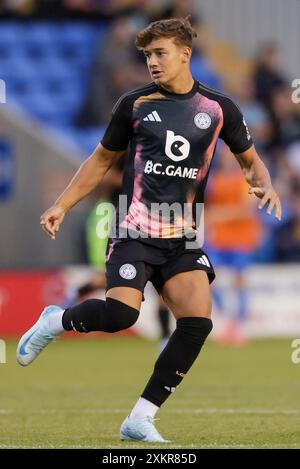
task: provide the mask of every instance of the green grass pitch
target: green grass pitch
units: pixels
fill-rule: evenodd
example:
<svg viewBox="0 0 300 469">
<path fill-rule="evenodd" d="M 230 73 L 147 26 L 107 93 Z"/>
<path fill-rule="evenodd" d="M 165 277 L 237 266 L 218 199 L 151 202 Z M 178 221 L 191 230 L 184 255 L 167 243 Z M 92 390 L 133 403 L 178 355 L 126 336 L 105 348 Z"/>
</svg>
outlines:
<svg viewBox="0 0 300 469">
<path fill-rule="evenodd" d="M 168 448 L 300 448 L 300 364 L 293 364 L 291 360 L 291 340 L 257 340 L 242 348 L 225 348 L 208 341 L 197 361 L 183 382 L 158 413 L 157 429 L 172 443 L 167 445 L 123 442 L 119 441 L 119 426 L 138 397 L 151 374 L 157 351 L 157 343 L 130 337 L 115 337 L 109 340 L 105 337 L 91 336 L 86 340 L 70 340 L 62 339 L 50 345 L 34 363 L 24 369 L 15 362 L 15 342 L 7 340 L 7 363 L 0 366 L 0 448 L 157 448 L 161 447 Z"/>
</svg>

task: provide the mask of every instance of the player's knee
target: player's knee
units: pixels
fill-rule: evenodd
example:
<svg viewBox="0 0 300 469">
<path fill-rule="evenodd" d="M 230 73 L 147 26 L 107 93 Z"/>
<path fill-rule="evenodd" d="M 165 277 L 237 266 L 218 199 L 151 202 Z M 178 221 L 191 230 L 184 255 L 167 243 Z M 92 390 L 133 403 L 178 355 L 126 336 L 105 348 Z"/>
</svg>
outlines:
<svg viewBox="0 0 300 469">
<path fill-rule="evenodd" d="M 134 325 L 137 320 L 139 315 L 139 311 L 133 308 L 128 305 L 117 300 L 110 298 L 106 298 L 106 317 L 105 332 L 117 332 L 129 328 Z"/>
<path fill-rule="evenodd" d="M 211 319 L 204 317 L 185 317 L 177 320 L 177 328 L 181 334 L 185 335 L 186 339 L 191 343 L 200 345 L 201 347 L 204 342 L 212 330 L 213 326 Z"/>
</svg>

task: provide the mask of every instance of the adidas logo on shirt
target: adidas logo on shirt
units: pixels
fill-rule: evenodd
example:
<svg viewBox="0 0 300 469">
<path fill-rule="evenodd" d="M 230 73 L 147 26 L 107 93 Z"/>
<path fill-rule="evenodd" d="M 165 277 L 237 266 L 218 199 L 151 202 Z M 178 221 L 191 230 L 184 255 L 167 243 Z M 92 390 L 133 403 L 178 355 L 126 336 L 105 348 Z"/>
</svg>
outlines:
<svg viewBox="0 0 300 469">
<path fill-rule="evenodd" d="M 158 111 L 153 111 L 144 118 L 143 121 L 149 121 L 162 122 L 162 121 L 158 113 L 156 112 Z"/>
<path fill-rule="evenodd" d="M 204 265 L 208 267 L 210 267 L 210 264 L 206 256 L 204 255 L 202 256 L 198 259 L 197 258 L 197 263 Z"/>
</svg>

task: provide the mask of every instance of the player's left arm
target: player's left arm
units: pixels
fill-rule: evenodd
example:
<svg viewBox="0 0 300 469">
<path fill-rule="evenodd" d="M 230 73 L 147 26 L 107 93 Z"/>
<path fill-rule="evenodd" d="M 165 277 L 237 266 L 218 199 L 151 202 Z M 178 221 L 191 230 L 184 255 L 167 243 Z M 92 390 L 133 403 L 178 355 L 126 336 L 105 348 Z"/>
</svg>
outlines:
<svg viewBox="0 0 300 469">
<path fill-rule="evenodd" d="M 241 153 L 235 153 L 238 162 L 250 187 L 248 193 L 251 194 L 255 194 L 260 200 L 258 207 L 261 209 L 267 204 L 268 204 L 267 212 L 270 216 L 275 207 L 275 216 L 280 222 L 282 213 L 281 203 L 279 197 L 273 187 L 270 175 L 266 167 L 256 151 L 256 150 L 253 144 L 249 149 Z"/>
</svg>

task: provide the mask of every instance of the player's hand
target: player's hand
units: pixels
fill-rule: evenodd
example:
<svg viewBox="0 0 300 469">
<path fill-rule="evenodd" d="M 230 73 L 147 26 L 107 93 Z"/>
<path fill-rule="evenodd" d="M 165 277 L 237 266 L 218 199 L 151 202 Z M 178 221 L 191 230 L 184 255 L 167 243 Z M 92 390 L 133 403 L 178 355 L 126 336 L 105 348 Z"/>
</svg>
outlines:
<svg viewBox="0 0 300 469">
<path fill-rule="evenodd" d="M 56 234 L 59 230 L 59 228 L 64 218 L 66 212 L 65 211 L 61 206 L 57 205 L 54 205 L 51 207 L 42 214 L 40 218 L 40 223 L 44 231 L 54 240 L 55 240 Z"/>
<path fill-rule="evenodd" d="M 277 194 L 273 188 L 266 190 L 262 188 L 258 187 L 250 187 L 249 191 L 247 192 L 250 194 L 254 194 L 259 198 L 261 199 L 260 204 L 259 202 L 258 208 L 261 209 L 267 204 L 268 204 L 267 212 L 270 216 L 271 215 L 274 208 L 275 208 L 275 216 L 280 222 L 282 213 L 281 203 L 279 198 Z"/>
</svg>

